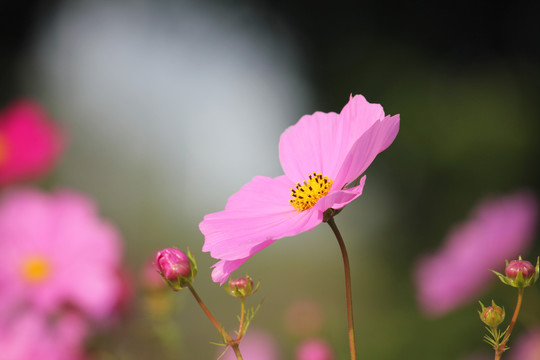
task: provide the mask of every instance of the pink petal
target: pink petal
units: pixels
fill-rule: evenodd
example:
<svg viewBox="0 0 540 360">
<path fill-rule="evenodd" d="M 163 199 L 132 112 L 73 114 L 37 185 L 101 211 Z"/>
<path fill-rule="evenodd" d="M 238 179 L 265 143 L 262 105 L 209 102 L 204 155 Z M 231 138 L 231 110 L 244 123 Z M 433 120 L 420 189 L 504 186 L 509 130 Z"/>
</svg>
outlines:
<svg viewBox="0 0 540 360">
<path fill-rule="evenodd" d="M 495 278 L 490 270 L 503 271 L 505 260 L 515 258 L 529 248 L 535 231 L 538 214 L 538 204 L 536 198 L 530 192 L 519 192 L 514 194 L 484 201 L 478 205 L 468 220 L 450 231 L 441 250 L 436 253 L 421 257 L 415 267 L 414 273 L 418 300 L 423 310 L 430 315 L 441 315 L 469 301 L 473 301 Z"/>
<path fill-rule="evenodd" d="M 233 272 L 237 269 L 251 257 L 247 257 L 243 259 L 233 260 L 222 260 L 213 265 L 212 278 L 214 282 L 219 282 L 221 286 L 230 276 Z M 275 241 L 273 240 L 269 240 L 253 248 L 253 254 L 262 250 L 267 247 Z"/>
<path fill-rule="evenodd" d="M 363 176 L 360 180 L 359 185 L 354 187 L 336 191 L 331 193 L 324 197 L 320 199 L 314 207 L 313 210 L 323 212 L 330 208 L 335 209 L 341 209 L 349 203 L 361 195 L 366 180 L 366 176 Z"/>
<path fill-rule="evenodd" d="M 306 115 L 301 118 L 296 125 L 290 127 L 281 135 L 279 147 L 279 153 L 280 159 L 284 172 L 293 183 L 301 182 L 307 179 L 308 175 L 314 172 L 321 173 L 332 179 L 339 169 L 340 159 L 344 157 L 347 150 L 346 141 L 339 141 L 343 135 L 339 131 L 339 121 L 337 113 L 327 113 L 317 112 L 312 115 Z"/>
<path fill-rule="evenodd" d="M 348 126 L 343 131 L 350 134 L 352 138 L 357 138 L 371 127 L 376 121 L 384 118 L 385 114 L 383 108 L 380 104 L 374 104 L 370 103 L 361 95 L 354 95 L 356 96 L 351 96 L 349 102 L 345 105 L 340 114 L 340 119 L 345 119 L 343 126 Z"/>
<path fill-rule="evenodd" d="M 282 134 L 279 147 L 280 159 L 284 172 L 294 183 L 303 181 L 313 172 L 322 173 L 334 181 L 352 146 L 375 122 L 384 118 L 384 113 L 380 105 L 368 103 L 363 96 L 358 95 L 351 98 L 349 102 L 343 109 L 341 114 L 316 112 L 312 115 L 303 116 L 296 125 L 291 126 Z"/>
<path fill-rule="evenodd" d="M 334 179 L 333 187 L 341 188 L 352 182 L 362 174 L 372 162 L 378 154 L 384 150 L 393 142 L 399 130 L 399 114 L 392 117 L 388 116 L 381 121 L 376 121 L 354 144 L 342 163 L 338 174 Z"/>
<path fill-rule="evenodd" d="M 313 229 L 322 221 L 322 213 L 312 209 L 298 213 L 289 203 L 290 193 L 290 184 L 283 175 L 275 179 L 264 177 L 256 177 L 231 198 L 224 211 L 206 215 L 198 227 L 205 236 L 203 251 L 209 251 L 212 257 L 220 259 L 233 260 L 243 259 L 253 254 L 253 248 L 267 241 L 295 235 L 299 233 Z"/>
</svg>

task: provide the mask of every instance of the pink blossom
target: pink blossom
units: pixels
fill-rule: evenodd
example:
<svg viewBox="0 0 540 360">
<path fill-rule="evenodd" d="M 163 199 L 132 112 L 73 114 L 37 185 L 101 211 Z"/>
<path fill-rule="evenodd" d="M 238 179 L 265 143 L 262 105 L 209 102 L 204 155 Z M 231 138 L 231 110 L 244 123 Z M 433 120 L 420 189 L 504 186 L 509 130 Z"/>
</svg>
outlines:
<svg viewBox="0 0 540 360">
<path fill-rule="evenodd" d="M 275 340 L 267 333 L 260 330 L 250 329 L 241 341 L 240 346 L 239 347 L 243 358 L 247 360 L 281 360 Z M 229 347 L 226 351 L 221 360 L 235 360 L 236 358 L 233 350 Z"/>
<path fill-rule="evenodd" d="M 122 249 L 119 234 L 111 224 L 99 218 L 94 203 L 88 198 L 75 192 L 59 191 L 53 195 L 30 189 L 18 189 L 7 192 L 0 200 L 0 318 L 17 310 L 29 308 L 47 314 L 52 314 L 65 305 L 71 306 L 96 319 L 105 319 L 117 305 L 122 295 L 123 287 L 119 274 L 122 258 Z"/>
<path fill-rule="evenodd" d="M 322 330 L 325 320 L 325 315 L 321 306 L 316 302 L 309 300 L 297 300 L 288 306 L 285 312 L 285 327 L 292 335 L 301 336 L 309 336 L 318 333 Z"/>
<path fill-rule="evenodd" d="M 323 221 L 323 213 L 329 209 L 340 209 L 361 195 L 366 176 L 361 178 L 358 185 L 351 185 L 367 168 L 378 154 L 387 148 L 394 141 L 399 129 L 399 115 L 386 116 L 381 105 L 368 103 L 362 95 L 355 95 L 339 114 L 316 112 L 302 117 L 296 124 L 288 128 L 281 136 L 279 147 L 280 161 L 285 174 L 276 178 L 258 176 L 229 198 L 224 211 L 206 215 L 199 227 L 205 237 L 204 250 L 220 261 L 215 264 L 212 277 L 215 282 L 224 283 L 231 273 L 257 252 L 267 247 L 277 239 L 292 236 L 313 229 Z"/>
<path fill-rule="evenodd" d="M 84 356 L 83 350 L 84 340 L 88 333 L 87 322 L 74 313 L 67 312 L 51 318 L 28 311 L 12 323 L 0 325 L 0 358 L 8 360 L 82 360 Z"/>
<path fill-rule="evenodd" d="M 298 347 L 296 351 L 296 360 L 335 360 L 334 352 L 328 342 L 322 339 L 310 339 L 301 343 Z"/>
<path fill-rule="evenodd" d="M 540 359 L 540 327 L 532 330 L 527 333 L 522 335 L 513 343 L 512 339 L 510 341 L 510 349 L 508 352 L 510 360 L 536 360 Z M 514 334 L 512 334 L 512 338 L 514 339 Z"/>
<path fill-rule="evenodd" d="M 35 102 L 27 100 L 22 100 L 11 105 L 0 114 L 0 186 L 17 181 L 35 178 L 40 176 L 47 172 L 56 161 L 60 153 L 63 140 L 58 130 L 48 119 L 43 108 Z"/>
<path fill-rule="evenodd" d="M 418 261 L 414 273 L 418 294 L 418 301 L 425 312 L 432 315 L 441 315 L 477 297 L 495 277 L 490 271 L 491 269 L 499 271 L 504 268 L 505 260 L 514 258 L 526 251 L 531 243 L 537 217 L 538 207 L 535 197 L 526 191 L 508 196 L 485 200 L 473 212 L 469 220 L 453 229 L 447 237 L 442 249 L 437 253 L 423 257 Z"/>
</svg>

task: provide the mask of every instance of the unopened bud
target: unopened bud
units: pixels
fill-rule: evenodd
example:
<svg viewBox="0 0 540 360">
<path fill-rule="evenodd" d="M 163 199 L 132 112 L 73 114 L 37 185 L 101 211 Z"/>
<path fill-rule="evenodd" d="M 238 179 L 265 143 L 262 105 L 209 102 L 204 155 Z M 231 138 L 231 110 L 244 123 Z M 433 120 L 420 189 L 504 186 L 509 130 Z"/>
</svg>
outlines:
<svg viewBox="0 0 540 360">
<path fill-rule="evenodd" d="M 511 260 L 505 269 L 506 276 L 512 279 L 516 279 L 519 275 L 520 271 L 524 280 L 531 278 L 535 273 L 535 268 L 529 261 L 523 260 Z"/>
<path fill-rule="evenodd" d="M 224 286 L 226 291 L 231 295 L 237 297 L 242 298 L 252 294 L 257 291 L 260 284 L 259 282 L 254 288 L 253 280 L 248 276 L 244 277 L 241 277 L 229 280 L 228 284 Z"/>
<path fill-rule="evenodd" d="M 158 272 L 166 282 L 173 290 L 177 291 L 186 286 L 187 284 L 192 282 L 197 273 L 197 268 L 194 260 L 189 251 L 187 255 L 183 252 L 174 248 L 167 248 L 157 253 L 155 262 Z"/>
<path fill-rule="evenodd" d="M 523 260 L 520 256 L 519 259 L 506 262 L 505 275 L 493 271 L 499 278 L 502 282 L 508 285 L 519 288 L 523 288 L 534 284 L 537 280 L 539 276 L 539 263 L 538 258 L 536 266 L 533 266 L 530 262 Z"/>
<path fill-rule="evenodd" d="M 492 306 L 486 307 L 480 302 L 482 310 L 478 312 L 481 320 L 490 327 L 494 328 L 501 324 L 504 320 L 505 316 L 505 310 L 494 303 L 492 299 Z"/>
</svg>

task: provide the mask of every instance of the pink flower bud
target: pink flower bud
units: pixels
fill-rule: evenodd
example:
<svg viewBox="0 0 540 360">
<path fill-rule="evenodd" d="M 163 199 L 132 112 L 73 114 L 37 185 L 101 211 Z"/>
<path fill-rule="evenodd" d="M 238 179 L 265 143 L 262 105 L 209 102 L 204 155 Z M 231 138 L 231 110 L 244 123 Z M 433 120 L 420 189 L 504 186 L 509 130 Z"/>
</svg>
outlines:
<svg viewBox="0 0 540 360">
<path fill-rule="evenodd" d="M 172 289 L 177 291 L 191 283 L 197 273 L 197 268 L 194 260 L 188 250 L 187 256 L 184 252 L 174 248 L 167 248 L 157 253 L 155 262 L 156 264 L 157 270 L 163 278 Z"/>
<path fill-rule="evenodd" d="M 250 287 L 254 286 L 253 285 L 253 281 L 244 277 L 240 277 L 230 280 L 229 285 L 232 289 L 245 290 L 247 287 L 249 282 Z"/>
<path fill-rule="evenodd" d="M 492 300 L 492 306 L 484 307 L 481 302 L 482 310 L 479 314 L 482 321 L 487 325 L 491 327 L 496 327 L 503 322 L 505 317 L 505 313 L 504 309 L 497 305 Z"/>
<path fill-rule="evenodd" d="M 525 280 L 530 278 L 535 275 L 535 268 L 529 261 L 521 260 L 511 260 L 505 269 L 505 273 L 507 277 L 512 279 L 516 279 L 521 270 L 522 275 Z"/>
<path fill-rule="evenodd" d="M 248 296 L 257 291 L 260 284 L 259 282 L 254 288 L 253 280 L 248 276 L 244 277 L 241 277 L 229 280 L 228 284 L 224 286 L 225 290 L 231 295 L 240 298 L 244 298 Z"/>
</svg>

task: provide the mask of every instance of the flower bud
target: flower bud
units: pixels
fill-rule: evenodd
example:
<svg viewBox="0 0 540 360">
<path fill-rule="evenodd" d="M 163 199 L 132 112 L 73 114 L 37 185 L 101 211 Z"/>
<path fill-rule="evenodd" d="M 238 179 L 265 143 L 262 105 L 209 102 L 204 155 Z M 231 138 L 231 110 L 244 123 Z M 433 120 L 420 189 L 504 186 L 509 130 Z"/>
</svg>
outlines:
<svg viewBox="0 0 540 360">
<path fill-rule="evenodd" d="M 530 262 L 523 260 L 520 256 L 519 259 L 506 262 L 505 275 L 493 271 L 499 278 L 502 282 L 508 285 L 519 288 L 523 288 L 534 284 L 537 280 L 539 276 L 539 262 L 537 258 L 537 263 L 535 268 Z"/>
<path fill-rule="evenodd" d="M 241 277 L 229 280 L 228 284 L 224 286 L 226 291 L 231 295 L 236 297 L 243 298 L 257 291 L 260 284 L 259 282 L 254 288 L 253 280 L 248 276 L 244 277 Z"/>
<path fill-rule="evenodd" d="M 535 273 L 535 269 L 533 265 L 529 262 L 524 260 L 511 260 L 505 269 L 506 276 L 512 279 L 516 279 L 521 271 L 524 280 L 531 278 Z"/>
<path fill-rule="evenodd" d="M 502 308 L 496 305 L 492 299 L 492 306 L 486 307 L 480 302 L 482 309 L 483 310 L 478 312 L 482 321 L 483 322 L 490 327 L 494 328 L 501 324 L 504 320 L 505 316 L 505 312 L 504 308 Z"/>
<path fill-rule="evenodd" d="M 194 260 L 189 251 L 187 255 L 183 252 L 174 248 L 167 248 L 157 253 L 155 262 L 158 272 L 169 286 L 174 290 L 177 291 L 186 286 L 187 284 L 192 282 L 197 273 L 197 268 Z"/>
</svg>

